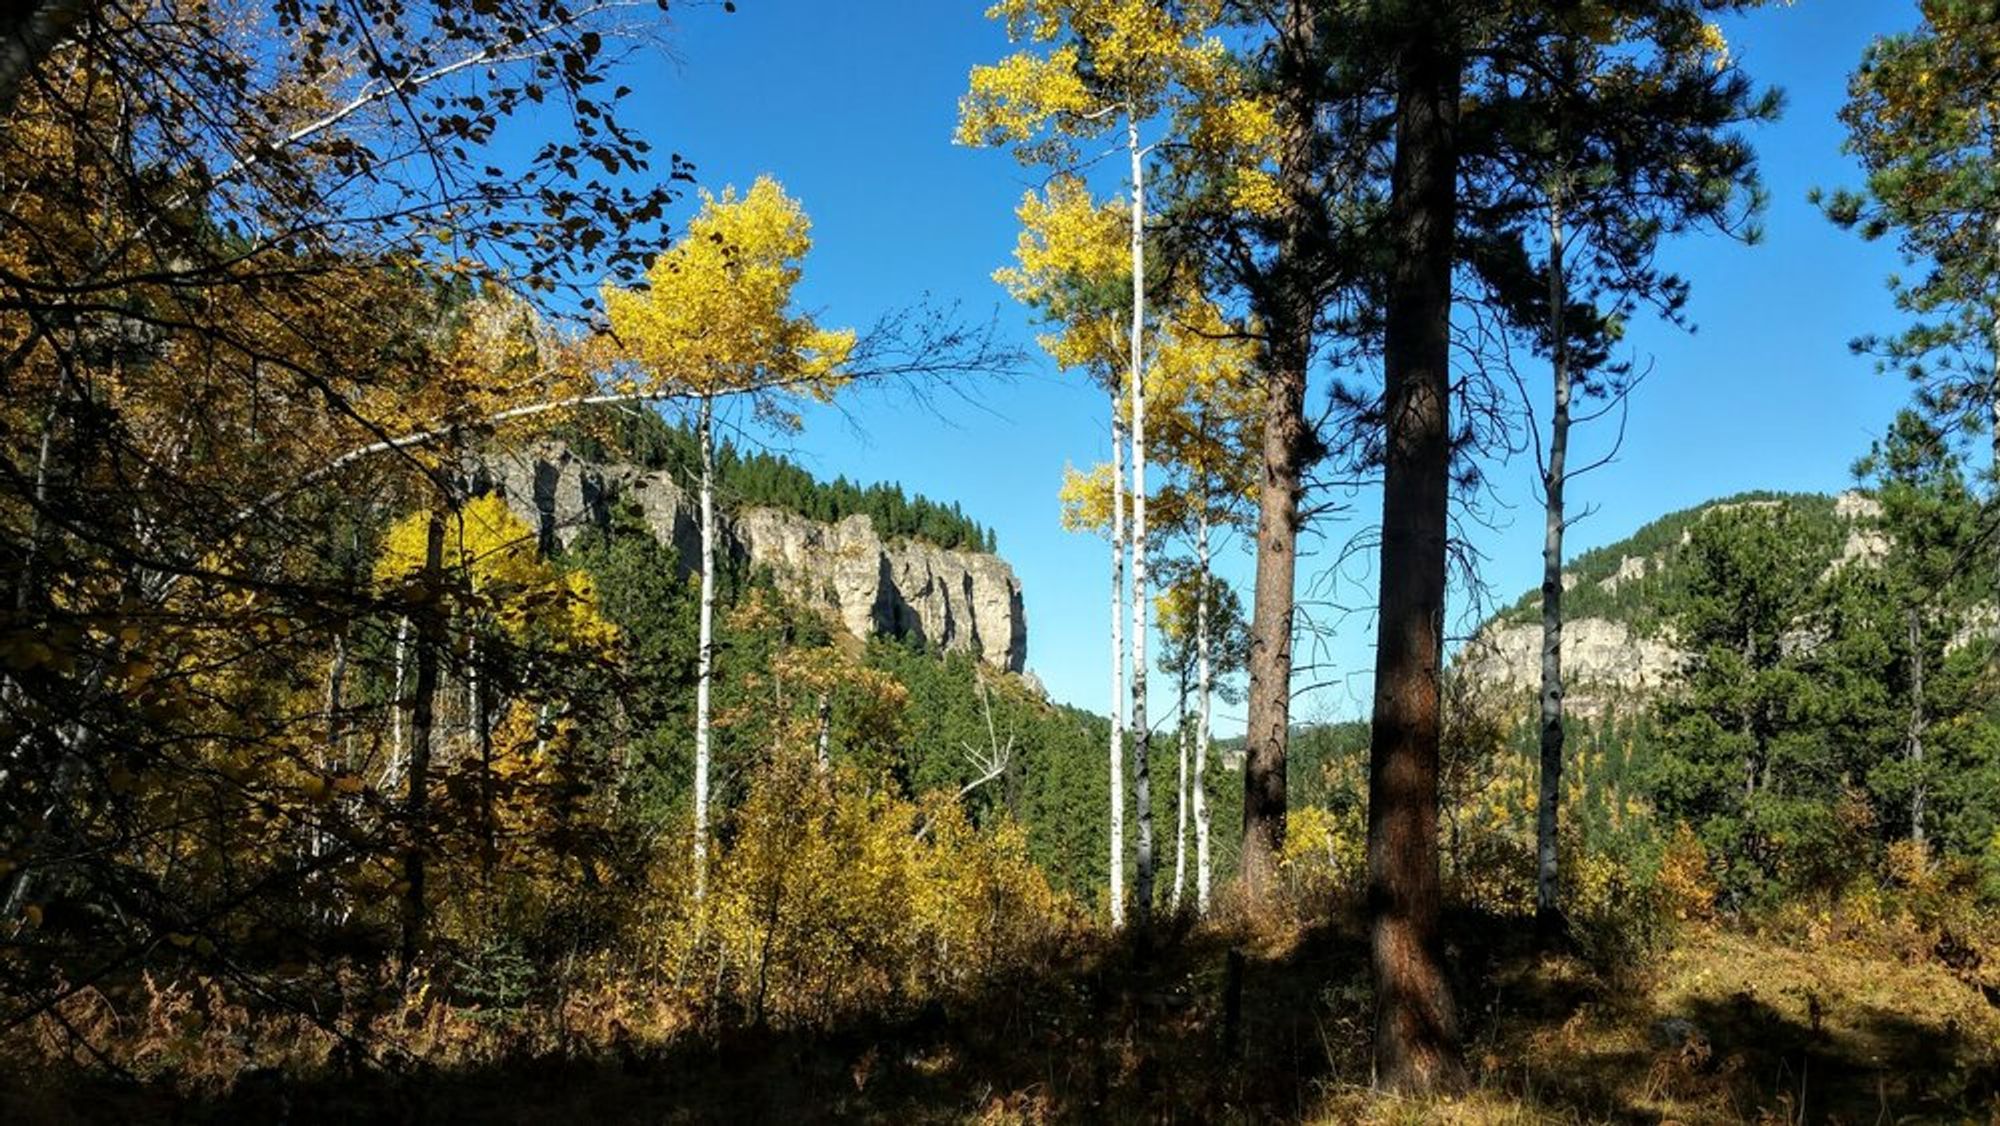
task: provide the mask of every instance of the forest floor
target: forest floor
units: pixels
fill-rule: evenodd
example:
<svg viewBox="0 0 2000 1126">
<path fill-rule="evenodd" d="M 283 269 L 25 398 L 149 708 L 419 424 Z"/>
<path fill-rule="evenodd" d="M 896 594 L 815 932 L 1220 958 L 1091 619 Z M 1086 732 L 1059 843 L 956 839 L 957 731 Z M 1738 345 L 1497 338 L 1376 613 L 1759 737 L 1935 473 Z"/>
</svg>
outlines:
<svg viewBox="0 0 2000 1126">
<path fill-rule="evenodd" d="M 966 1003 L 892 1023 L 869 1022 L 808 1033 L 747 1030 L 623 1036 L 598 1051 L 524 1054 L 413 1070 L 307 1075 L 250 1072 L 219 1093 L 192 1095 L 164 1080 L 115 1082 L 89 1072 L 0 1066 L 0 1121 L 447 1122 L 1095 1122 L 1799 1122 L 2000 1121 L 2000 992 L 1948 957 L 1845 942 L 1793 944 L 1732 930 L 1691 927 L 1650 963 L 1606 975 L 1576 958 L 1541 956 L 1513 938 L 1527 928 L 1492 918 L 1456 918 L 1448 947 L 1477 1084 L 1469 1095 L 1448 1101 L 1402 1102 L 1368 1092 L 1369 992 L 1364 934 L 1354 925 L 1327 925 L 1248 940 L 1206 932 L 1161 936 L 1150 959 L 1120 945 L 1078 955 L 1072 963 Z M 1229 1001 L 1232 950 L 1240 955 L 1240 1004 Z"/>
</svg>

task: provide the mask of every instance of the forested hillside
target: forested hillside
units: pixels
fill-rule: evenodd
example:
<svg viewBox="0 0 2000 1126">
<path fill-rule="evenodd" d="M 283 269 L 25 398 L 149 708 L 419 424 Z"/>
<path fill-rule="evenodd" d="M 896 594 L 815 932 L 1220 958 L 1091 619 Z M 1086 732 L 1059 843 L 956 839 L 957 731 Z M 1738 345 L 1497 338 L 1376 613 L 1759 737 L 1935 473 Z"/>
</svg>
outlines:
<svg viewBox="0 0 2000 1126">
<path fill-rule="evenodd" d="M 1694 526 L 1714 513 L 1743 505 L 1769 505 L 1783 508 L 1812 532 L 1816 541 L 1831 539 L 1841 542 L 1856 523 L 1855 515 L 1839 512 L 1837 498 L 1815 494 L 1782 494 L 1750 491 L 1658 517 L 1623 539 L 1588 550 L 1567 562 L 1562 570 L 1566 587 L 1565 613 L 1572 618 L 1596 618 L 1632 626 L 1641 636 L 1656 636 L 1679 593 L 1684 589 L 1689 572 L 1681 558 Z M 1540 612 L 1540 591 L 1528 591 L 1494 616 L 1497 622 L 1508 624 L 1537 624 Z M 1830 565 L 1839 549 L 1825 559 Z"/>
</svg>

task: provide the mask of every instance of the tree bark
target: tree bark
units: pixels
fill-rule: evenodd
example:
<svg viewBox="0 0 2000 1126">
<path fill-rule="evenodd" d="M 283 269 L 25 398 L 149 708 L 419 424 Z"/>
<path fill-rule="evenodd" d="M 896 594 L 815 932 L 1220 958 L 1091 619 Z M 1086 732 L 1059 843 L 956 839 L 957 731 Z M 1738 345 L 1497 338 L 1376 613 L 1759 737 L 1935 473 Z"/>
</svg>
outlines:
<svg viewBox="0 0 2000 1126">
<path fill-rule="evenodd" d="M 1125 714 L 1126 704 L 1123 673 L 1125 654 L 1123 633 L 1125 528 L 1124 523 L 1124 434 L 1120 391 L 1114 383 L 1111 398 L 1112 459 L 1113 465 L 1113 505 L 1111 517 L 1110 671 L 1109 812 L 1109 891 L 1111 926 L 1115 929 L 1125 925 L 1124 867 L 1125 807 L 1124 792 Z"/>
<path fill-rule="evenodd" d="M 823 689 L 819 694 L 816 711 L 816 728 L 815 755 L 816 769 L 823 775 L 830 773 L 831 764 L 830 755 L 830 736 L 832 711 L 830 691 Z"/>
<path fill-rule="evenodd" d="M 1911 840 L 1921 848 L 1926 842 L 1924 823 L 1926 796 L 1926 789 L 1923 777 L 1924 739 L 1926 724 L 1925 691 L 1925 657 L 1920 609 L 1913 607 L 1908 610 L 1908 628 L 1911 670 L 1911 702 L 1906 745 L 1906 753 L 1912 769 Z"/>
<path fill-rule="evenodd" d="M 427 525 L 425 560 L 422 579 L 422 602 L 413 615 L 416 621 L 415 685 L 412 703 L 405 808 L 409 839 L 405 850 L 403 911 L 399 974 L 407 985 L 421 949 L 426 920 L 426 866 L 428 843 L 428 788 L 434 713 L 438 685 L 440 653 L 445 642 L 444 589 L 442 559 L 445 530 L 445 513 L 434 508 Z"/>
<path fill-rule="evenodd" d="M 481 871 L 483 883 L 490 887 L 498 862 L 496 805 L 497 781 L 494 770 L 492 728 L 490 713 L 490 690 L 486 679 L 480 675 L 479 661 L 481 657 L 476 622 L 468 630 L 467 653 L 467 677 L 469 722 L 480 760 L 481 822 Z"/>
<path fill-rule="evenodd" d="M 1177 916 L 1180 912 L 1187 871 L 1186 859 L 1189 818 L 1189 750 L 1190 734 L 1185 703 L 1187 685 L 1184 671 L 1182 677 L 1177 746 L 1177 764 L 1175 806 L 1176 834 L 1174 850 L 1174 871 L 1170 894 L 1170 913 Z"/>
<path fill-rule="evenodd" d="M 698 423 L 701 466 L 700 495 L 701 576 L 700 581 L 696 711 L 692 863 L 694 870 L 694 897 L 698 901 L 705 897 L 707 879 L 711 746 L 711 698 L 714 653 L 713 622 L 716 593 L 715 574 L 715 551 L 713 397 L 702 398 Z"/>
<path fill-rule="evenodd" d="M 391 789 L 400 782 L 405 760 L 404 712 L 406 707 L 404 691 L 408 644 L 411 622 L 408 615 L 399 618 L 393 649 L 393 683 L 391 701 L 391 750 L 389 762 L 385 766 L 381 782 L 381 789 Z"/>
<path fill-rule="evenodd" d="M 1559 822 L 1565 735 L 1562 661 L 1563 611 L 1562 561 L 1565 526 L 1566 461 L 1570 427 L 1571 375 L 1568 367 L 1564 315 L 1566 300 L 1563 221 L 1559 189 L 1552 192 L 1549 216 L 1549 323 L 1553 386 L 1550 444 L 1544 473 L 1545 531 L 1543 550 L 1540 722 L 1540 766 L 1537 829 L 1537 930 L 1546 938 L 1562 931 L 1559 885 Z"/>
<path fill-rule="evenodd" d="M 1304 407 L 1316 309 L 1308 242 L 1309 206 L 1315 195 L 1312 142 L 1318 102 L 1304 75 L 1317 52 L 1313 4 L 1295 0 L 1287 6 L 1280 38 L 1280 73 L 1290 76 L 1293 86 L 1280 137 L 1278 183 L 1284 202 L 1283 229 L 1263 313 L 1268 335 L 1263 360 L 1266 398 L 1262 429 L 1255 581 L 1249 639 L 1243 818 L 1239 881 L 1246 905 L 1261 906 L 1270 893 L 1284 836 L 1287 810 L 1286 784 L 1299 506 L 1304 472 L 1314 446 Z"/>
<path fill-rule="evenodd" d="M 1209 910 L 1211 884 L 1210 825 L 1205 789 L 1205 767 L 1210 752 L 1211 664 L 1209 633 L 1209 599 L 1210 561 L 1208 515 L 1204 496 L 1197 523 L 1197 561 L 1201 585 L 1197 593 L 1197 718 L 1195 755 L 1192 783 L 1193 816 L 1196 847 L 1196 904 L 1198 914 L 1205 915 Z"/>
<path fill-rule="evenodd" d="M 1456 131 L 1461 73 L 1444 4 L 1433 1 L 1406 29 L 1397 63 L 1395 148 L 1389 219 L 1396 245 L 1385 310 L 1385 445 L 1378 643 L 1369 777 L 1368 900 L 1376 1005 L 1374 1052 L 1377 1086 L 1398 1093 L 1426 1093 L 1456 1089 L 1464 1083 L 1457 1014 L 1440 958 L 1438 841 L 1441 647 L 1445 607 L 1450 459 L 1449 372 L 1457 166 Z"/>
<path fill-rule="evenodd" d="M 1128 111 L 1127 122 L 1132 189 L 1131 230 L 1132 305 L 1130 335 L 1130 407 L 1132 434 L 1132 587 L 1131 594 L 1132 638 L 1131 748 L 1134 765 L 1134 793 L 1138 820 L 1135 865 L 1135 896 L 1138 925 L 1143 928 L 1151 922 L 1155 867 L 1150 782 L 1150 729 L 1147 713 L 1147 645 L 1149 604 L 1147 590 L 1147 509 L 1144 362 L 1143 344 L 1145 307 L 1144 228 L 1145 206 L 1143 159 L 1136 121 Z"/>
</svg>

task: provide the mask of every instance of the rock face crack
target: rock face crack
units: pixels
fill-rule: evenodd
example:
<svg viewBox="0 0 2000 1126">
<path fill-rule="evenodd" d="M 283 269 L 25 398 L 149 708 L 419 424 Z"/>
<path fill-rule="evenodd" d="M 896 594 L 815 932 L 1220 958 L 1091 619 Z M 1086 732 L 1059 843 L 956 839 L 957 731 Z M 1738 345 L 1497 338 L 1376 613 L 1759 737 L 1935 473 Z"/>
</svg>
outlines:
<svg viewBox="0 0 2000 1126">
<path fill-rule="evenodd" d="M 829 525 L 774 507 L 750 507 L 728 514 L 720 520 L 720 546 L 737 560 L 768 569 L 784 592 L 832 617 L 857 638 L 883 635 L 912 640 L 949 652 L 968 652 L 996 669 L 1020 673 L 1026 663 L 1027 633 L 1020 585 L 1009 564 L 995 555 L 946 549 L 919 540 L 884 540 L 866 515 L 854 515 Z M 685 575 L 699 558 L 699 512 L 694 496 L 667 474 L 624 464 L 591 464 L 561 443 L 543 443 L 492 458 L 479 475 L 485 487 L 502 495 L 516 514 L 536 530 L 545 551 L 570 544 L 587 527 L 606 527 L 619 504 L 632 504 L 656 539 L 675 548 Z"/>
</svg>

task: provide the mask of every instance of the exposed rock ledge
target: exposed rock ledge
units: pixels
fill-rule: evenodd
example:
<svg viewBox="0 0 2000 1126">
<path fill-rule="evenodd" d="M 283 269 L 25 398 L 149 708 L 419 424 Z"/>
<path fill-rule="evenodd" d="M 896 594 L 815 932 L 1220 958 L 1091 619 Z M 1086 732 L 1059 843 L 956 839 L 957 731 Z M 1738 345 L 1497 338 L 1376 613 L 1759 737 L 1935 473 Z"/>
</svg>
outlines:
<svg viewBox="0 0 2000 1126">
<path fill-rule="evenodd" d="M 754 506 L 721 518 L 720 548 L 769 570 L 786 592 L 834 616 L 856 637 L 883 635 L 916 639 L 947 651 L 967 651 L 998 669 L 1020 673 L 1026 657 L 1026 629 L 1021 588 L 1009 564 L 993 555 L 940 548 L 920 541 L 885 541 L 864 514 L 827 525 L 781 509 Z M 699 561 L 699 511 L 696 499 L 665 474 L 621 464 L 592 464 L 558 443 L 545 443 L 491 459 L 484 485 L 501 493 L 522 518 L 539 531 L 545 548 L 568 543 L 585 527 L 605 525 L 617 500 L 629 498 L 657 537 L 675 547 L 685 572 Z"/>
<path fill-rule="evenodd" d="M 1571 714 L 1593 718 L 1601 715 L 1612 700 L 1653 694 L 1679 670 L 1684 654 L 1667 640 L 1638 636 L 1624 624 L 1600 618 L 1580 618 L 1564 623 L 1562 654 L 1568 693 L 1566 704 Z M 1538 623 L 1490 624 L 1465 644 L 1453 662 L 1457 670 L 1477 683 L 1506 691 L 1539 691 L 1542 627 Z"/>
</svg>

